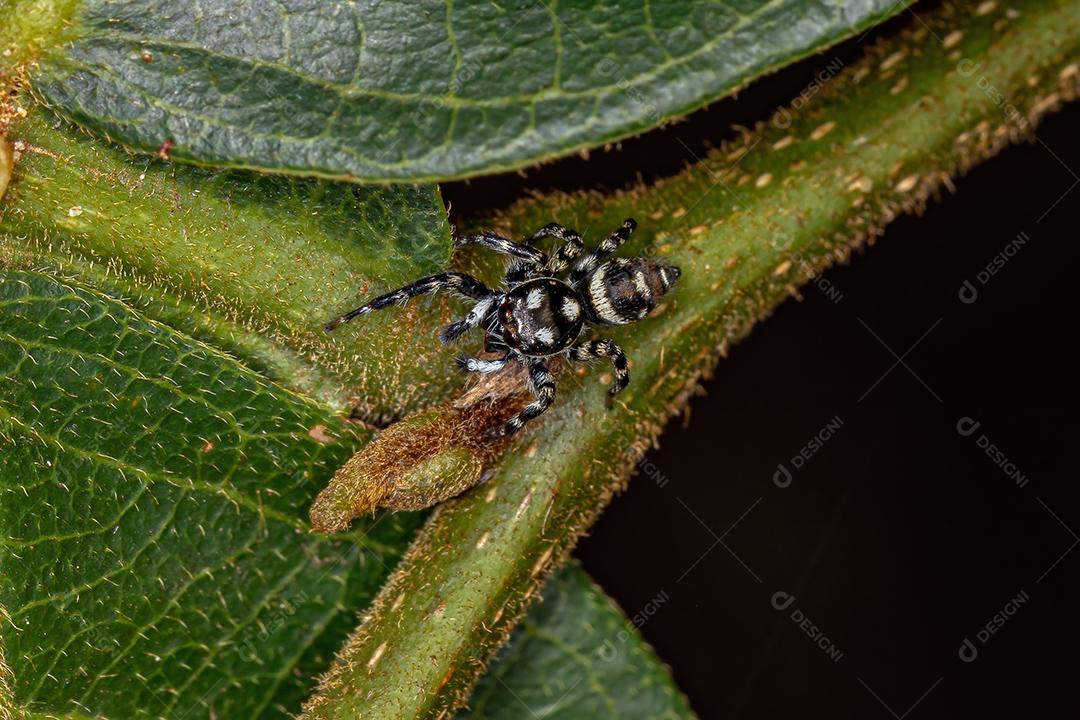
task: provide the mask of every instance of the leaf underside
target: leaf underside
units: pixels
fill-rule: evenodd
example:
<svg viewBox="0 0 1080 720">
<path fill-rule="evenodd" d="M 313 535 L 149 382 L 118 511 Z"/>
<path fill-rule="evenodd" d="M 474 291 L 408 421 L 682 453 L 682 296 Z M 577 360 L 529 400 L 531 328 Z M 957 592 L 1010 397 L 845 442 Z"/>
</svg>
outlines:
<svg viewBox="0 0 1080 720">
<path fill-rule="evenodd" d="M 151 0 L 87 0 L 63 43 L 44 56 L 35 89 L 62 114 L 129 147 L 151 153 L 167 146 L 176 159 L 199 163 L 374 181 L 447 179 L 519 167 L 642 131 L 729 93 L 758 76 L 870 26 L 904 8 L 894 0 L 769 0 L 646 2 L 623 0 L 602 6 L 584 2 L 451 3 L 433 0 L 404 3 L 211 0 L 196 4 Z"/>
</svg>

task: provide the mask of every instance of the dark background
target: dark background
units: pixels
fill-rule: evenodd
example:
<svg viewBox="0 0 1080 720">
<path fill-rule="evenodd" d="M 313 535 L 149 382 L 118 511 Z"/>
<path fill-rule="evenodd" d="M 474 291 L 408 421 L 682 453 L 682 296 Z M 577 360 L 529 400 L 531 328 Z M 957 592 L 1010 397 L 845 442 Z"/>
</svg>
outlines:
<svg viewBox="0 0 1080 720">
<path fill-rule="evenodd" d="M 732 351 L 691 407 L 692 423 L 672 422 L 650 459 L 658 473 L 637 476 L 576 552 L 591 574 L 639 625 L 702 718 L 849 717 L 935 718 L 959 716 L 1078 717 L 1080 653 L 1077 607 L 1080 517 L 1076 490 L 1080 392 L 1076 358 L 1076 278 L 1080 264 L 1076 209 L 1080 206 L 1080 107 L 1074 105 L 1044 122 L 1033 144 L 1013 147 L 956 182 L 957 192 L 931 205 L 923 217 L 901 217 L 874 246 L 824 276 L 842 296 L 836 301 L 808 285 L 802 302 L 789 301 Z M 834 56 L 850 62 L 862 53 L 854 40 L 755 84 L 741 95 L 609 151 L 553 163 L 525 176 L 507 175 L 443 187 L 455 218 L 509 203 L 530 188 L 619 187 L 634 179 L 675 173 L 703 149 L 787 102 Z M 975 275 L 1023 231 L 1029 239 L 984 286 Z M 798 470 L 790 460 L 832 421 L 836 431 Z M 1015 598 L 1024 602 L 985 643 L 976 635 Z M 991 442 L 1027 481 L 1022 487 L 978 445 Z M 791 617 L 798 610 L 834 648 L 832 658 Z M 979 289 L 975 303 L 962 303 L 957 295 L 966 279 Z M 793 472 L 789 486 L 780 488 L 772 480 L 780 462 Z M 982 423 L 970 437 L 959 434 L 956 423 L 965 416 Z M 958 657 L 965 638 L 978 650 L 971 663 Z M 778 591 L 795 598 L 784 611 L 772 605 Z"/>
</svg>

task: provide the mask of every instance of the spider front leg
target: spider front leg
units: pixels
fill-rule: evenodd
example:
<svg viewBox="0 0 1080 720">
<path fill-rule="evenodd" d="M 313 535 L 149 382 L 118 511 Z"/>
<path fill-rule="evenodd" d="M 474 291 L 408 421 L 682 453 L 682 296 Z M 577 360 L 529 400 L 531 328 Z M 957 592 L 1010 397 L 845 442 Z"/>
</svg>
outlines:
<svg viewBox="0 0 1080 720">
<path fill-rule="evenodd" d="M 454 243 L 455 247 L 461 247 L 471 244 L 478 244 L 517 259 L 509 266 L 505 280 L 508 285 L 515 284 L 524 280 L 536 273 L 549 262 L 546 254 L 525 244 L 521 244 L 490 231 L 486 231 L 479 234 L 455 238 Z"/>
<path fill-rule="evenodd" d="M 609 404 L 614 396 L 623 390 L 629 382 L 628 362 L 626 356 L 619 346 L 612 340 L 594 340 L 575 345 L 566 351 L 567 357 L 573 361 L 588 361 L 603 357 L 609 358 L 613 366 L 615 378 L 612 386 L 609 390 Z"/>
<path fill-rule="evenodd" d="M 548 260 L 546 254 L 525 244 L 521 244 L 490 231 L 485 231 L 475 235 L 465 236 L 455 238 L 454 247 L 461 247 L 471 244 L 478 244 L 489 248 L 499 253 L 508 255 L 517 259 L 528 265 L 536 267 L 544 265 Z"/>
<path fill-rule="evenodd" d="M 422 278 L 406 286 L 375 298 L 367 303 L 344 314 L 328 322 L 323 328 L 329 333 L 341 325 L 355 318 L 423 294 L 447 290 L 471 298 L 480 300 L 495 293 L 472 276 L 456 272 L 445 272 Z"/>
<path fill-rule="evenodd" d="M 543 227 L 525 241 L 530 245 L 546 237 L 554 237 L 564 244 L 547 262 L 542 268 L 544 272 L 555 275 L 566 269 L 572 260 L 576 258 L 584 248 L 584 244 L 579 234 L 575 230 L 566 228 L 556 223 L 552 223 Z"/>
<path fill-rule="evenodd" d="M 635 220 L 627 218 L 622 225 L 600 243 L 596 249 L 586 255 L 577 262 L 569 277 L 569 282 L 573 284 L 578 282 L 592 273 L 601 263 L 605 259 L 616 252 L 620 246 L 626 242 L 637 225 Z"/>
<path fill-rule="evenodd" d="M 529 404 L 506 423 L 502 429 L 501 434 L 505 436 L 512 435 L 522 428 L 526 423 L 544 413 L 554 401 L 556 388 L 553 376 L 545 365 L 542 359 L 533 359 L 529 364 L 530 387 L 535 396 L 535 401 Z"/>
</svg>

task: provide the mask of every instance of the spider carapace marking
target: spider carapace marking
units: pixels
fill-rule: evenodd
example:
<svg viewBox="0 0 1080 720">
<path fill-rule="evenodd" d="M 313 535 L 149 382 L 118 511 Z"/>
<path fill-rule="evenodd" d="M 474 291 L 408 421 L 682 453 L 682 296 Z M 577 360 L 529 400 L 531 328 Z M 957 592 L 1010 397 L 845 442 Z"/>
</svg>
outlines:
<svg viewBox="0 0 1080 720">
<path fill-rule="evenodd" d="M 376 298 L 326 324 L 327 332 L 352 319 L 420 295 L 446 290 L 475 302 L 467 316 L 447 326 L 439 333 L 442 343 L 451 343 L 473 328 L 485 328 L 485 349 L 500 356 L 492 359 L 461 356 L 457 362 L 465 372 L 492 373 L 514 360 L 528 368 L 530 388 L 536 398 L 497 432 L 509 436 L 549 408 L 555 398 L 555 383 L 544 359 L 560 354 L 571 361 L 582 362 L 605 357 L 612 363 L 615 379 L 609 392 L 612 396 L 624 389 L 629 381 L 626 356 L 614 341 L 605 339 L 578 341 L 586 324 L 619 325 L 638 321 L 652 311 L 681 274 L 678 268 L 645 258 L 611 258 L 637 226 L 630 218 L 586 255 L 580 235 L 553 222 L 520 243 L 490 232 L 455 239 L 455 247 L 477 243 L 514 258 L 505 275 L 504 288 L 497 290 L 464 273 L 446 272 L 422 278 L 409 285 Z M 563 243 L 551 256 L 533 246 L 549 236 Z"/>
<path fill-rule="evenodd" d="M 514 287 L 504 294 L 498 304 L 497 317 L 502 330 L 502 341 L 509 348 L 523 355 L 533 357 L 544 357 L 556 354 L 566 349 L 577 339 L 584 325 L 585 317 L 578 294 L 570 285 L 557 279 L 546 277 L 530 280 Z"/>
</svg>

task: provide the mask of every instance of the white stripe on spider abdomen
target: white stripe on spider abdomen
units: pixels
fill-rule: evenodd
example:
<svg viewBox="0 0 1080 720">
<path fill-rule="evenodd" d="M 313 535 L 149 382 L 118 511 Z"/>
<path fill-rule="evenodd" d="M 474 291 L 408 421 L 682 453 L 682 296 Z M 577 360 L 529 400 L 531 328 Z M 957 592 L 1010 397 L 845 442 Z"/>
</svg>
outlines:
<svg viewBox="0 0 1080 720">
<path fill-rule="evenodd" d="M 663 294 L 666 288 L 660 275 L 660 265 L 641 258 L 626 259 L 618 258 L 600 266 L 588 280 L 587 299 L 597 321 L 612 324 L 627 324 L 641 319 L 656 307 L 657 297 Z"/>
<path fill-rule="evenodd" d="M 605 265 L 596 270 L 589 279 L 588 296 L 593 312 L 597 318 L 607 323 L 620 324 L 625 321 L 612 305 L 611 298 L 606 277 L 609 266 Z"/>
</svg>

